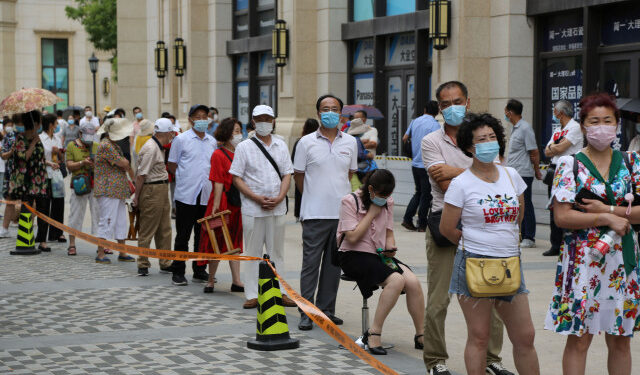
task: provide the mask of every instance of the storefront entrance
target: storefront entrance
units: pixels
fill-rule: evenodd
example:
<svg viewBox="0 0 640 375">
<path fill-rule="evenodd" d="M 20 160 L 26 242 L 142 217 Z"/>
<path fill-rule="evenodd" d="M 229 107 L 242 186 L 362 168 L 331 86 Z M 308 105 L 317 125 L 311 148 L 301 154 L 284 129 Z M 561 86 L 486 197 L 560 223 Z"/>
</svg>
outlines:
<svg viewBox="0 0 640 375">
<path fill-rule="evenodd" d="M 414 116 L 415 110 L 415 75 L 413 70 L 395 70 L 387 72 L 386 78 L 387 88 L 387 102 L 385 110 L 388 121 L 388 139 L 388 145 L 387 149 L 389 155 L 400 155 L 402 144 L 401 140 L 403 135 Z"/>
</svg>

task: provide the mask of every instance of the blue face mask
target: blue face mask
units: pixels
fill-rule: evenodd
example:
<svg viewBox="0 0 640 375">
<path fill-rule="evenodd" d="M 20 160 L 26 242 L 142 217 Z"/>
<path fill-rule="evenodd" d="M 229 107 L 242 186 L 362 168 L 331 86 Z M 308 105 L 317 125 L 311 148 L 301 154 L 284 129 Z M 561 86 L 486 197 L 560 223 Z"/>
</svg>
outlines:
<svg viewBox="0 0 640 375">
<path fill-rule="evenodd" d="M 135 118 L 139 120 L 143 118 L 143 114 L 140 112 L 136 114 L 135 117 Z"/>
<path fill-rule="evenodd" d="M 20 133 L 24 133 L 25 131 L 25 127 L 21 125 L 16 125 L 14 129 L 16 131 L 14 132 Z"/>
<path fill-rule="evenodd" d="M 209 121 L 207 120 L 195 120 L 194 123 L 194 127 L 193 125 L 194 130 L 198 131 L 199 132 L 205 132 L 207 129 L 209 125 Z"/>
<path fill-rule="evenodd" d="M 559 120 L 554 113 L 552 116 L 552 121 L 555 123 L 559 122 Z"/>
<path fill-rule="evenodd" d="M 452 105 L 442 111 L 442 114 L 446 123 L 447 124 L 453 126 L 459 126 L 463 121 L 464 117 L 466 113 L 466 105 Z"/>
<path fill-rule="evenodd" d="M 338 113 L 334 112 L 324 112 L 322 113 L 321 114 L 321 119 L 322 125 L 326 128 L 332 129 L 337 127 L 340 121 L 340 116 Z"/>
<path fill-rule="evenodd" d="M 73 125 L 75 121 L 73 119 L 69 119 L 71 120 L 68 120 L 68 124 Z"/>
<path fill-rule="evenodd" d="M 41 134 L 43 130 L 42 127 L 43 126 L 40 126 L 37 131 L 37 134 Z"/>
<path fill-rule="evenodd" d="M 60 125 L 57 125 L 55 129 L 54 128 L 54 133 L 56 133 L 60 131 Z"/>
<path fill-rule="evenodd" d="M 375 197 L 371 198 L 371 201 L 374 205 L 382 207 L 383 206 L 387 203 L 387 199 L 386 198 L 378 197 Z"/>
<path fill-rule="evenodd" d="M 476 152 L 475 155 L 475 158 L 484 163 L 490 163 L 494 161 L 498 155 L 500 147 L 497 141 L 493 141 L 489 142 L 479 143 L 475 145 Z"/>
<path fill-rule="evenodd" d="M 505 114 L 504 118 L 506 122 L 510 123 L 510 121 L 509 117 Z"/>
</svg>

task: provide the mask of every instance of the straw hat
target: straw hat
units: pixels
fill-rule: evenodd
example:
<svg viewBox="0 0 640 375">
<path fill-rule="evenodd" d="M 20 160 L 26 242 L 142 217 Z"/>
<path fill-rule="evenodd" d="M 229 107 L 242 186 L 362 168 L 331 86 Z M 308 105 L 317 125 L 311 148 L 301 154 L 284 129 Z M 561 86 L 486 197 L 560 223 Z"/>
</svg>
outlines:
<svg viewBox="0 0 640 375">
<path fill-rule="evenodd" d="M 140 131 L 139 135 L 142 136 L 148 136 L 153 135 L 154 128 L 154 124 L 149 120 L 145 119 L 140 122 Z"/>
<path fill-rule="evenodd" d="M 118 141 L 130 136 L 133 130 L 133 125 L 128 119 L 124 118 L 112 118 L 105 121 L 98 132 L 99 135 L 102 135 L 103 133 L 107 133 L 110 140 L 114 141 Z"/>
<path fill-rule="evenodd" d="M 364 123 L 361 119 L 357 118 L 350 121 L 350 127 L 348 128 L 347 133 L 351 135 L 359 135 L 363 134 L 369 130 L 370 130 L 370 126 Z"/>
</svg>

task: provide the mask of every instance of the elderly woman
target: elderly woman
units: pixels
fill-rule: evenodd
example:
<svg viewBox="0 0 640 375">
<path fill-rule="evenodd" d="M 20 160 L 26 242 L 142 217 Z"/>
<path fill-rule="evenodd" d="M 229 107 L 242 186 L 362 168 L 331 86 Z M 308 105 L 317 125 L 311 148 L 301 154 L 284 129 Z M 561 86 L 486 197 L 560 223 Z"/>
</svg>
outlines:
<svg viewBox="0 0 640 375">
<path fill-rule="evenodd" d="M 355 279 L 363 297 L 369 298 L 377 287 L 384 287 L 379 300 L 371 327 L 364 335 L 363 340 L 372 354 L 381 355 L 388 354 L 381 345 L 381 335 L 384 322 L 402 292 L 406 292 L 407 308 L 415 326 L 414 345 L 416 349 L 423 349 L 424 298 L 420 284 L 414 273 L 403 263 L 394 258 L 397 250 L 393 230 L 393 200 L 390 196 L 395 186 L 394 176 L 389 170 L 379 169 L 368 174 L 361 189 L 342 198 L 337 233 L 339 248 L 339 263 L 346 276 Z"/>
<path fill-rule="evenodd" d="M 604 332 L 608 351 L 608 374 L 631 375 L 630 339 L 640 328 L 640 273 L 637 265 L 640 254 L 637 238 L 630 225 L 640 223 L 640 207 L 630 207 L 624 196 L 640 193 L 640 156 L 635 151 L 627 154 L 612 150 L 610 144 L 615 139 L 619 115 L 614 99 L 603 93 L 584 97 L 580 103 L 580 126 L 587 139 L 587 146 L 573 156 L 560 156 L 553 183 L 552 200 L 554 218 L 558 226 L 565 229 L 558 262 L 554 290 L 545 323 L 545 328 L 567 336 L 563 359 L 563 374 L 568 375 L 585 374 L 587 352 L 594 336 Z"/>
<path fill-rule="evenodd" d="M 466 322 L 468 334 L 464 356 L 467 375 L 484 375 L 486 370 L 486 355 L 491 327 L 491 315 L 494 308 L 503 320 L 513 347 L 514 362 L 520 375 L 540 374 L 534 339 L 535 332 L 531 318 L 526 288 L 522 273 L 506 276 L 520 279 L 519 287 L 513 293 L 505 295 L 497 292 L 493 296 L 489 290 L 485 296 L 471 295 L 473 289 L 467 276 L 468 259 L 478 258 L 489 259 L 502 259 L 520 256 L 519 228 L 524 212 L 524 193 L 527 185 L 513 168 L 498 166 L 495 161 L 505 142 L 503 128 L 499 121 L 488 114 L 469 114 L 464 120 L 457 134 L 457 146 L 469 157 L 474 158 L 471 167 L 452 180 L 444 198 L 444 207 L 440 224 L 440 232 L 451 242 L 458 245 L 450 284 L 449 293 L 457 295 Z M 463 229 L 458 229 L 461 222 Z"/>
<path fill-rule="evenodd" d="M 134 180 L 133 172 L 129 163 L 124 157 L 122 151 L 116 142 L 128 137 L 131 133 L 133 128 L 128 119 L 114 119 L 106 120 L 100 132 L 105 134 L 98 146 L 95 163 L 95 172 L 94 195 L 98 201 L 99 209 L 98 237 L 105 239 L 114 239 L 119 243 L 124 243 L 128 233 L 129 218 L 125 202 L 131 195 L 127 174 Z M 95 259 L 96 263 L 109 264 L 110 260 L 105 257 L 104 247 L 98 246 L 98 255 Z M 122 252 L 118 257 L 118 261 L 134 262 L 134 258 Z"/>
</svg>

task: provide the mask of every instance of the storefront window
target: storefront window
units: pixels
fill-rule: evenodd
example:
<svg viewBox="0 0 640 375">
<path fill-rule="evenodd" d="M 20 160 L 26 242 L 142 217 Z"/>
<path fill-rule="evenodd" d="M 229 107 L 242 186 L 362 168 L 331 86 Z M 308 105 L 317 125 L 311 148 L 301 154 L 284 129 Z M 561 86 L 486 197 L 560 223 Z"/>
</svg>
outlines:
<svg viewBox="0 0 640 375">
<path fill-rule="evenodd" d="M 584 31 L 582 15 L 581 13 L 576 12 L 572 13 L 550 16 L 547 20 L 544 27 L 543 50 L 555 52 L 557 51 L 578 50 L 583 48 L 583 37 Z"/>
<path fill-rule="evenodd" d="M 353 0 L 354 7 L 353 16 L 353 21 L 360 21 L 374 18 L 374 4 L 375 0 Z"/>
<path fill-rule="evenodd" d="M 69 90 L 68 85 L 68 39 L 42 39 L 41 44 L 41 50 L 42 62 L 41 66 L 42 80 L 42 87 L 54 93 L 63 100 L 55 105 L 45 108 L 50 112 L 68 107 Z"/>
<path fill-rule="evenodd" d="M 249 83 L 245 81 L 238 81 L 236 84 L 237 94 L 236 102 L 238 114 L 237 117 L 239 121 L 243 123 L 243 126 L 249 122 Z"/>
<path fill-rule="evenodd" d="M 354 74 L 354 93 L 353 104 L 374 105 L 374 73 L 363 73 L 361 74 Z"/>
<path fill-rule="evenodd" d="M 627 6 L 616 7 L 603 15 L 601 37 L 603 45 L 613 45 L 640 42 L 640 7 L 635 3 Z"/>
<path fill-rule="evenodd" d="M 355 69 L 373 69 L 375 64 L 374 57 L 374 44 L 373 39 L 367 39 L 354 42 L 353 67 Z"/>
<path fill-rule="evenodd" d="M 386 0 L 386 16 L 390 16 L 407 13 L 414 12 L 416 11 L 416 0 Z"/>
<path fill-rule="evenodd" d="M 402 34 L 389 37 L 387 40 L 386 53 L 386 65 L 391 66 L 413 64 L 415 61 L 415 34 Z"/>
<path fill-rule="evenodd" d="M 245 10 L 247 10 L 249 5 L 249 0 L 236 0 L 236 11 Z"/>
<path fill-rule="evenodd" d="M 626 98 L 630 97 L 630 60 L 623 60 L 621 61 L 608 61 L 603 63 L 603 70 L 604 76 L 601 78 L 604 85 L 603 90 L 618 98 Z"/>
</svg>

